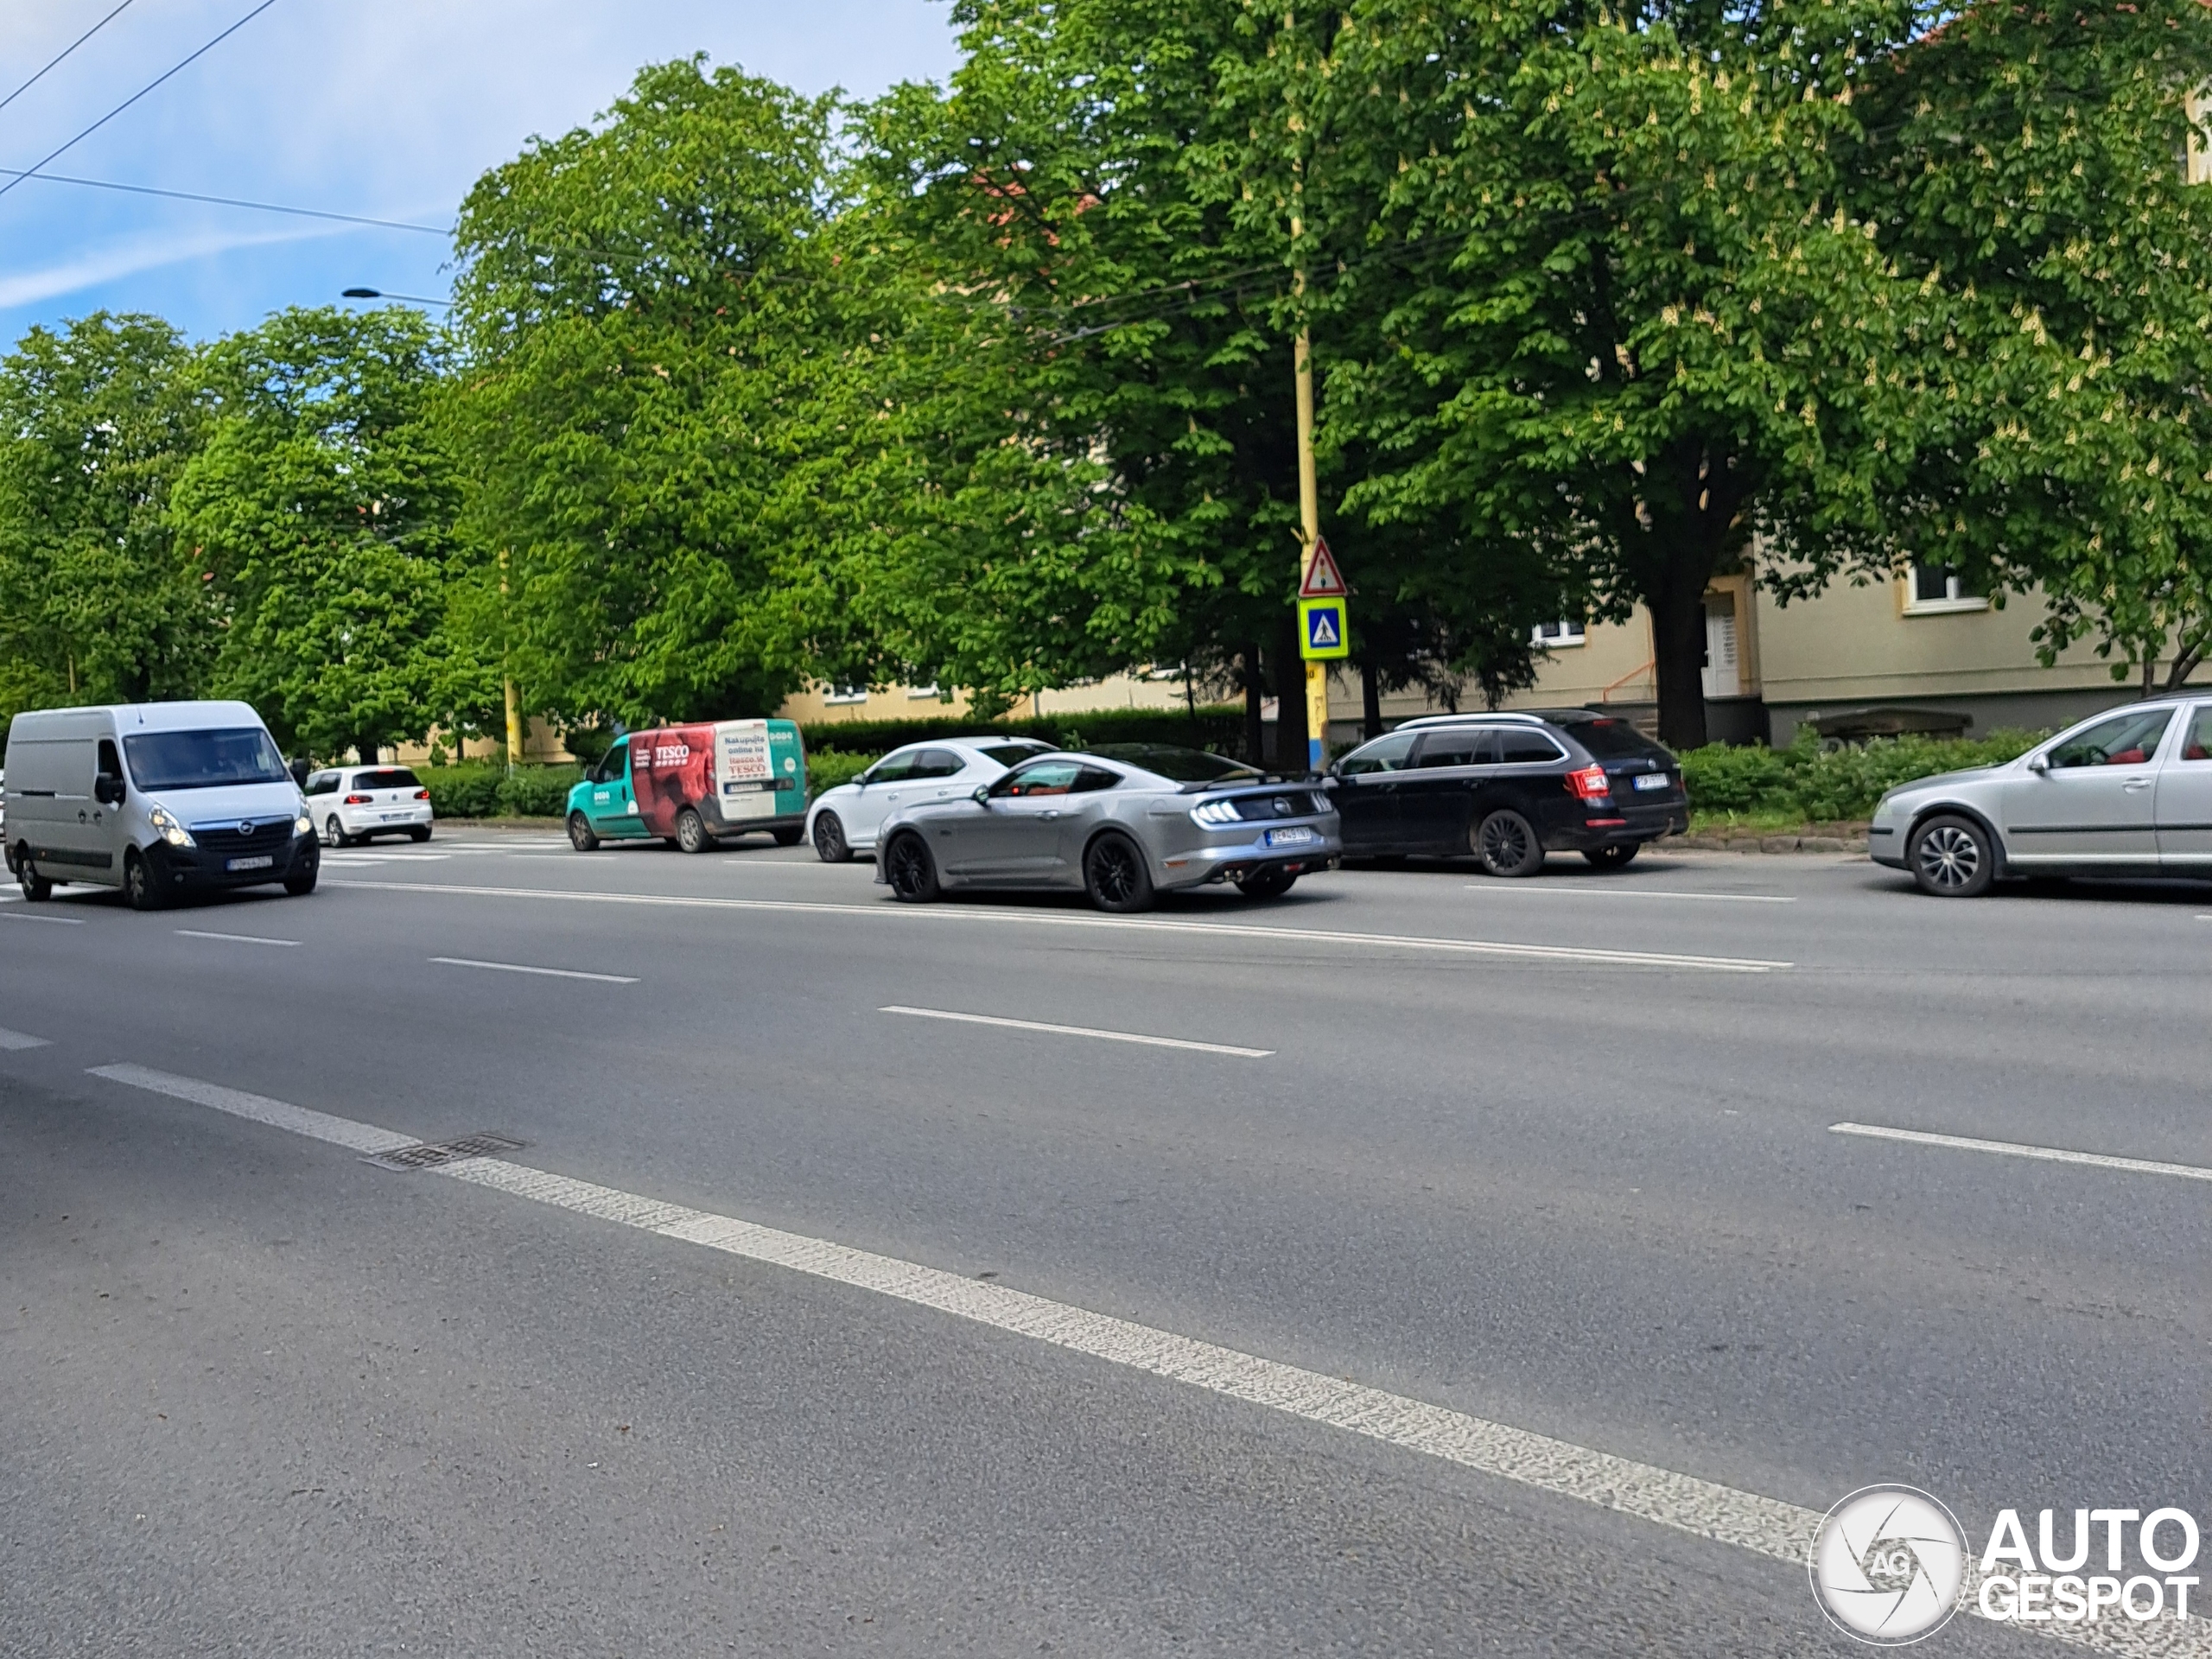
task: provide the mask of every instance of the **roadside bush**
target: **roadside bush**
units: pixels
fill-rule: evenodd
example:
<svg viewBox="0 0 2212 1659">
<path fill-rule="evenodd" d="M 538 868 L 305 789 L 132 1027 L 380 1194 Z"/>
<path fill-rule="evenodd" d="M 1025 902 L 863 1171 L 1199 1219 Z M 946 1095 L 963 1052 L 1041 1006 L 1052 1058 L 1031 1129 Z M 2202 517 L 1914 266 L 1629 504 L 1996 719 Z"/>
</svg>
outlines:
<svg viewBox="0 0 2212 1659">
<path fill-rule="evenodd" d="M 568 791 L 583 775 L 581 768 L 573 765 L 521 766 L 510 775 L 500 763 L 494 761 L 416 768 L 416 776 L 429 792 L 434 813 L 439 819 L 468 819 L 499 817 L 560 817 L 563 811 Z"/>
<path fill-rule="evenodd" d="M 495 765 L 480 763 L 415 768 L 417 777 L 429 793 L 434 814 L 438 819 L 462 819 L 491 817 L 498 812 L 498 791 L 504 769 Z"/>
<path fill-rule="evenodd" d="M 1693 810 L 1735 815 L 1779 815 L 1812 822 L 1854 821 L 1868 817 L 1883 792 L 1918 778 L 2010 760 L 2043 740 L 2046 733 L 1999 730 L 1978 740 L 1940 739 L 1910 734 L 1824 750 L 1816 734 L 1805 727 L 1792 747 L 1783 750 L 1710 745 L 1680 756 Z"/>
<path fill-rule="evenodd" d="M 845 753 L 840 750 L 825 748 L 818 751 L 809 749 L 806 763 L 810 797 L 849 782 L 880 757 L 877 754 Z"/>
<path fill-rule="evenodd" d="M 497 797 L 499 807 L 504 814 L 515 817 L 557 817 L 563 816 L 569 791 L 584 775 L 582 768 L 573 765 L 519 766 L 499 780 Z"/>
<path fill-rule="evenodd" d="M 970 720 L 953 718 L 809 722 L 801 728 L 811 768 L 817 748 L 875 756 L 907 744 L 932 739 L 970 736 L 1030 737 L 1063 747 L 1111 743 L 1154 743 L 1205 748 L 1231 754 L 1241 749 L 1243 716 L 1241 704 L 1200 705 L 1196 715 L 1183 709 L 1126 709 L 1085 711 L 1035 719 Z"/>
</svg>

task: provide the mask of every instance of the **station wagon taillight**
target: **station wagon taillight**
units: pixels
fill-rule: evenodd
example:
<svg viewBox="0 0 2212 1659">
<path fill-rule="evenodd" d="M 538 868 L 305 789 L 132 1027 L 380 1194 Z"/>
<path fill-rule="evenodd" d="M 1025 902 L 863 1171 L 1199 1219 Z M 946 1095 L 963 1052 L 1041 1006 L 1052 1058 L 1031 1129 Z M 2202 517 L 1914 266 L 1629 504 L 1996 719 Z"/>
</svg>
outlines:
<svg viewBox="0 0 2212 1659">
<path fill-rule="evenodd" d="M 1581 800 L 1595 800 L 1605 798 L 1610 794 L 1610 783 L 1603 766 L 1593 765 L 1587 767 L 1567 772 L 1565 777 L 1565 783 L 1568 791 Z"/>
</svg>

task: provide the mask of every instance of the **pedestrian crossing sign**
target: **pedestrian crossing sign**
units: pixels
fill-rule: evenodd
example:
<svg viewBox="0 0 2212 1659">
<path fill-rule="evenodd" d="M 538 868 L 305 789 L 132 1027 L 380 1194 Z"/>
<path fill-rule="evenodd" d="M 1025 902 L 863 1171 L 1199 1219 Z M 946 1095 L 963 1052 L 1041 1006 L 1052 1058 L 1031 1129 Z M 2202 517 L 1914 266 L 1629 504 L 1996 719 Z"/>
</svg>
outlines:
<svg viewBox="0 0 2212 1659">
<path fill-rule="evenodd" d="M 1341 658 L 1349 655 L 1346 601 L 1341 597 L 1301 600 L 1299 604 L 1302 658 L 1308 660 Z"/>
</svg>

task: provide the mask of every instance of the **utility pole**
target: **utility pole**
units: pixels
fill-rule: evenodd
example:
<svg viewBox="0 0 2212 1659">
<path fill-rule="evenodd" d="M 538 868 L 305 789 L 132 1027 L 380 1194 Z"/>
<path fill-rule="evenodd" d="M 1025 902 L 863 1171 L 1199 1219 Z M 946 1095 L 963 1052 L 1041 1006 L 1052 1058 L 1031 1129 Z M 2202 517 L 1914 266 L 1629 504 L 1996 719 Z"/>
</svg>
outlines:
<svg viewBox="0 0 2212 1659">
<path fill-rule="evenodd" d="M 523 725 L 518 687 L 506 664 L 503 661 L 504 698 L 506 741 L 506 770 L 511 773 L 519 763 L 523 747 Z M 509 554 L 504 548 L 499 556 L 501 572 L 500 585 L 504 613 L 506 609 L 505 601 L 509 591 L 507 575 Z"/>
<path fill-rule="evenodd" d="M 1310 327 L 1302 323 L 1294 343 L 1297 446 L 1301 524 L 1300 588 L 1304 588 L 1319 538 L 1317 467 L 1313 445 L 1314 410 Z M 1327 665 L 1321 660 L 1305 661 L 1308 769 L 1318 772 L 1324 763 L 1328 716 Z M 1294 278 L 1294 290 L 1302 297 L 1306 285 L 1302 270 Z M 1294 237 L 1299 231 L 1294 220 Z"/>
</svg>

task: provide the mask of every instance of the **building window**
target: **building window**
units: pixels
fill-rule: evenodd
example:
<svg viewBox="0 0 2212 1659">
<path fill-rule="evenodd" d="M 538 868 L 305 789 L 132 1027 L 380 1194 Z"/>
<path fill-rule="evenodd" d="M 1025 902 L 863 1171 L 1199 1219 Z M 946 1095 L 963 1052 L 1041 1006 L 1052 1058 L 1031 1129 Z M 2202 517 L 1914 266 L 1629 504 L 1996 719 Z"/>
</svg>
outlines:
<svg viewBox="0 0 2212 1659">
<path fill-rule="evenodd" d="M 1531 644 L 1539 647 L 1559 647 L 1580 645 L 1586 643 L 1585 626 L 1582 622 L 1561 620 L 1537 625 L 1531 629 Z"/>
<path fill-rule="evenodd" d="M 935 681 L 925 685 L 911 687 L 908 691 L 908 696 L 911 700 L 940 699 L 939 685 Z"/>
<path fill-rule="evenodd" d="M 833 684 L 824 692 L 823 700 L 825 703 L 833 705 L 865 703 L 869 693 L 866 685 Z"/>
<path fill-rule="evenodd" d="M 1964 584 L 1955 566 L 1911 564 L 1906 569 L 1906 613 L 1936 613 L 1987 609 L 1987 598 L 1974 593 Z"/>
</svg>

